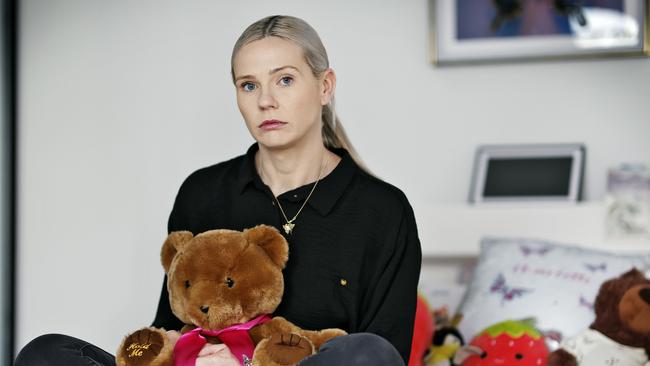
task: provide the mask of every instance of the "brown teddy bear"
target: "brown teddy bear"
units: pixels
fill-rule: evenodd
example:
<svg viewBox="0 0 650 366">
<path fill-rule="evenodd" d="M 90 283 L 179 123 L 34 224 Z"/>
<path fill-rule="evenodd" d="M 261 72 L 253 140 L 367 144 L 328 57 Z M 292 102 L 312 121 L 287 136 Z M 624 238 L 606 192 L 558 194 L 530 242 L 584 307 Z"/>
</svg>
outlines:
<svg viewBox="0 0 650 366">
<path fill-rule="evenodd" d="M 173 313 L 186 324 L 181 331 L 182 335 L 177 341 L 169 337 L 163 329 L 143 328 L 125 337 L 116 354 L 117 366 L 166 365 L 194 365 L 200 351 L 207 344 L 225 343 L 241 365 L 258 365 L 262 366 L 291 365 L 314 353 L 325 341 L 346 333 L 338 328 L 316 331 L 303 330 L 281 317 L 270 317 L 280 303 L 284 289 L 282 270 L 288 260 L 288 244 L 282 235 L 273 227 L 262 225 L 241 232 L 229 230 L 211 230 L 195 236 L 189 232 L 172 232 L 162 246 L 161 260 L 168 279 L 167 287 L 170 295 L 170 302 Z"/>
<path fill-rule="evenodd" d="M 596 299 L 595 306 L 596 319 L 588 329 L 578 335 L 563 342 L 561 348 L 550 354 L 548 361 L 548 366 L 571 366 L 580 365 L 597 366 L 601 365 L 632 366 L 650 366 L 650 281 L 638 269 L 633 269 L 617 278 L 611 279 L 602 284 Z"/>
</svg>

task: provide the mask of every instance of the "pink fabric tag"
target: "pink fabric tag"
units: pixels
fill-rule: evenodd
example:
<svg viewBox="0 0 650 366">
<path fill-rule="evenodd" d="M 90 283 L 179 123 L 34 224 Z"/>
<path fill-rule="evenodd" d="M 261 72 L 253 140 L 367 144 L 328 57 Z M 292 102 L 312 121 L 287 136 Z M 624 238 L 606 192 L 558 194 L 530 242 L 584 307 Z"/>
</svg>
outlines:
<svg viewBox="0 0 650 366">
<path fill-rule="evenodd" d="M 268 315 L 261 315 L 245 323 L 238 324 L 219 330 L 214 331 L 197 328 L 182 335 L 178 340 L 174 348 L 174 366 L 194 366 L 199 352 L 207 342 L 203 335 L 217 337 L 228 347 L 230 351 L 239 361 L 241 366 L 246 366 L 244 363 L 244 357 L 251 360 L 255 345 L 248 334 L 248 330 L 257 325 L 268 322 L 272 318 Z"/>
</svg>

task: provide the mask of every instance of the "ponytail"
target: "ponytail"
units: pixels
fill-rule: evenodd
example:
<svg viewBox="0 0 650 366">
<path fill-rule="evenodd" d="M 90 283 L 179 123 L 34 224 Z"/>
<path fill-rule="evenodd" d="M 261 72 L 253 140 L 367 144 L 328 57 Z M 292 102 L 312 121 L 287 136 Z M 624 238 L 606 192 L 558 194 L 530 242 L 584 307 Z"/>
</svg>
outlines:
<svg viewBox="0 0 650 366">
<path fill-rule="evenodd" d="M 324 145 L 328 148 L 342 148 L 348 151 L 351 157 L 360 168 L 370 174 L 370 172 L 359 156 L 356 150 L 351 143 L 335 111 L 334 98 L 332 98 L 331 103 L 322 107 L 322 136 Z"/>
</svg>

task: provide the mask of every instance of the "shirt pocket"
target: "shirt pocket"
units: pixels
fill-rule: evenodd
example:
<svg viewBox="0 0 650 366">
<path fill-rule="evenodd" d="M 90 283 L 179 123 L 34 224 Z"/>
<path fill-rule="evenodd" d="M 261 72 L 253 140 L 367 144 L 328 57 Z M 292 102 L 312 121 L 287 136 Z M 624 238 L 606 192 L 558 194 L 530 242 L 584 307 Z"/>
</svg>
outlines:
<svg viewBox="0 0 650 366">
<path fill-rule="evenodd" d="M 286 311 L 286 315 L 300 324 L 303 328 L 314 330 L 328 328 L 340 328 L 348 330 L 351 323 L 351 310 L 354 306 L 353 301 L 354 283 L 336 269 L 320 265 L 312 267 L 308 272 L 302 274 L 299 279 L 288 277 L 286 285 L 289 292 L 288 296 L 284 298 L 281 307 Z"/>
<path fill-rule="evenodd" d="M 355 331 L 357 322 L 357 305 L 356 301 L 358 286 L 356 279 L 352 278 L 346 271 L 335 268 L 328 268 L 325 273 L 325 282 L 328 289 L 328 295 L 325 304 L 325 311 L 329 312 L 336 324 L 332 327 L 342 328 L 349 332 Z"/>
</svg>

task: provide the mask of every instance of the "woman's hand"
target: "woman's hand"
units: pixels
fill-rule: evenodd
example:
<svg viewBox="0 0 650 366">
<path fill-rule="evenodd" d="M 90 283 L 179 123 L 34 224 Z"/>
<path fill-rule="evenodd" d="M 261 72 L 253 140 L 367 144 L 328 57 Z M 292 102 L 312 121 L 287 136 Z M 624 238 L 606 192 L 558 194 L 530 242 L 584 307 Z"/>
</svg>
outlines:
<svg viewBox="0 0 650 366">
<path fill-rule="evenodd" d="M 240 364 L 238 360 L 232 354 L 225 344 L 206 344 L 199 353 L 196 362 L 196 366 L 239 366 Z M 175 344 L 182 334 L 177 331 L 171 330 L 166 332 L 168 339 Z"/>
<path fill-rule="evenodd" d="M 181 336 L 180 332 L 173 330 L 168 330 L 170 331 L 166 331 L 166 335 L 170 341 L 174 344 L 175 344 L 180 337 Z"/>
<path fill-rule="evenodd" d="M 199 353 L 198 357 L 196 361 L 196 366 L 239 366 L 240 364 L 238 360 L 231 353 L 228 348 L 225 344 L 206 344 Z"/>
</svg>

